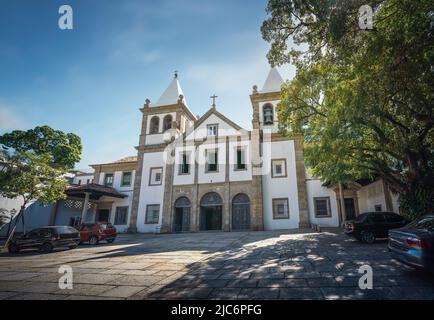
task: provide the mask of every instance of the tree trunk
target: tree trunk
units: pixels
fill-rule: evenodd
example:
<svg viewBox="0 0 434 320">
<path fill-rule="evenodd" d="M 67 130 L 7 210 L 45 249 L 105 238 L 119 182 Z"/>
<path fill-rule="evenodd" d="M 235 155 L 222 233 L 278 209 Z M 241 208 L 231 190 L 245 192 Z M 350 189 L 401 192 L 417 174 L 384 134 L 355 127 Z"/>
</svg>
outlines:
<svg viewBox="0 0 434 320">
<path fill-rule="evenodd" d="M 346 218 L 345 203 L 345 201 L 343 191 L 343 187 L 341 182 L 339 182 L 339 191 L 341 215 L 341 226 L 343 226 L 345 222 Z"/>
<path fill-rule="evenodd" d="M 9 234 L 4 246 L 6 248 L 8 247 L 9 243 L 13 237 L 15 233 L 16 229 L 17 223 L 22 216 L 24 215 L 25 209 L 25 204 L 21 207 L 20 211 L 16 217 L 15 221 L 14 222 L 14 226 Z"/>
</svg>

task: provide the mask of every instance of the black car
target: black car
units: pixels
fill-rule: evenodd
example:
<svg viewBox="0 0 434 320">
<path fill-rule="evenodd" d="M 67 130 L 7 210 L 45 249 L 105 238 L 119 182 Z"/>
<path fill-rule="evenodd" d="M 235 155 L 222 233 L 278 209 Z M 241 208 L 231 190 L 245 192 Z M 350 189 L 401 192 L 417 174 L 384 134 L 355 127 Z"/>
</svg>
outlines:
<svg viewBox="0 0 434 320">
<path fill-rule="evenodd" d="M 392 212 L 367 212 L 361 214 L 354 220 L 350 220 L 345 223 L 345 233 L 356 238 L 358 240 L 367 243 L 374 243 L 378 239 L 387 239 L 389 230 L 403 227 L 409 223 L 410 221 L 403 217 Z"/>
<path fill-rule="evenodd" d="M 418 268 L 422 268 L 434 272 L 434 214 L 431 215 L 426 215 L 404 227 L 399 229 L 389 231 L 389 249 L 396 259 L 410 266 Z"/>
<path fill-rule="evenodd" d="M 50 227 L 37 228 L 23 235 L 17 237 L 12 240 L 8 246 L 8 251 L 11 253 L 15 253 L 23 249 L 38 249 L 47 253 L 52 251 L 54 248 L 63 247 L 68 247 L 71 249 L 77 247 L 80 242 L 80 238 L 79 231 L 69 226 L 54 226 Z"/>
</svg>

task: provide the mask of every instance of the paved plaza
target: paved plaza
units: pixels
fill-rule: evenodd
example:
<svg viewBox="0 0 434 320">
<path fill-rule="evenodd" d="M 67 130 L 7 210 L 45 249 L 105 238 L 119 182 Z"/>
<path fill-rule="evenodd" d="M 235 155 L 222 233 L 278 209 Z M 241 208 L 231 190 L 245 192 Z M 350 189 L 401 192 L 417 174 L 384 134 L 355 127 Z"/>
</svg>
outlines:
<svg viewBox="0 0 434 320">
<path fill-rule="evenodd" d="M 74 250 L 62 250 L 47 254 L 36 252 L 24 252 L 14 255 L 0 253 L 0 299 L 434 299 L 434 276 L 408 268 L 390 257 L 386 241 L 371 245 L 359 243 L 335 230 L 316 233 L 309 230 L 280 232 L 221 232 L 157 235 L 120 235 L 114 244 L 102 243 L 98 246 L 82 245 Z M 359 290 L 359 266 L 369 264 L 374 272 L 374 288 L 370 290 Z M 59 289 L 59 267 L 63 265 L 71 266 L 73 271 L 73 289 Z"/>
</svg>

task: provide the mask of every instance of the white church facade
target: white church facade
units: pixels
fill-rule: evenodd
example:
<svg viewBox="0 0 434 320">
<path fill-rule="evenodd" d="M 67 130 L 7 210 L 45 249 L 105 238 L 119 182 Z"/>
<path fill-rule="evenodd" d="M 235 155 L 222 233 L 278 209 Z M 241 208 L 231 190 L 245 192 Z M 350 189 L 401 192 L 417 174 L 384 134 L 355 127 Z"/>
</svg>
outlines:
<svg viewBox="0 0 434 320">
<path fill-rule="evenodd" d="M 304 164 L 302 143 L 300 138 L 291 139 L 279 133 L 276 109 L 281 97 L 280 90 L 283 80 L 276 69 L 272 69 L 260 91 L 255 85 L 250 96 L 251 103 L 250 112 L 253 130 L 245 130 L 219 112 L 215 104 L 201 117 L 194 115 L 190 110 L 178 79 L 177 74 L 156 104 L 147 100 L 141 109 L 142 123 L 137 154 L 111 163 L 90 165 L 95 171 L 90 174 L 76 174 L 72 181 L 72 186 L 66 191 L 67 199 L 41 211 L 42 207 L 36 204 L 27 210 L 27 222 L 32 228 L 47 225 L 73 225 L 80 221 L 111 222 L 121 232 L 162 233 L 182 232 L 260 230 L 284 230 L 308 227 L 314 224 L 326 227 L 339 227 L 345 219 L 352 219 L 364 211 L 399 211 L 396 198 L 390 192 L 382 180 L 345 184 L 342 197 L 336 186 L 326 186 L 324 182 L 309 175 Z M 19 210 L 19 204 L 7 199 L 0 199 L 0 205 L 11 210 Z M 340 198 L 344 199 L 345 217 L 341 214 Z"/>
<path fill-rule="evenodd" d="M 255 85 L 251 94 L 251 107 L 252 131 L 245 130 L 219 112 L 215 104 L 201 117 L 194 116 L 189 108 L 179 82 L 177 74 L 156 104 L 148 100 L 140 110 L 142 114 L 142 126 L 136 158 L 127 158 L 115 163 L 93 165 L 95 183 L 114 187 L 120 192 L 127 192 L 128 197 L 122 200 L 108 201 L 106 206 L 110 212 L 108 218 L 120 231 L 143 232 L 191 232 L 217 230 L 227 231 L 246 230 L 278 230 L 308 227 L 313 223 L 323 226 L 340 226 L 340 217 L 337 193 L 333 188 L 325 187 L 320 180 L 309 177 L 304 166 L 303 151 L 300 139 L 289 139 L 279 133 L 276 108 L 280 100 L 280 90 L 283 80 L 276 69 L 272 69 L 260 91 Z M 344 191 L 347 215 L 357 216 L 365 200 L 356 195 L 362 187 L 355 184 Z M 128 178 L 127 186 L 123 180 L 126 173 Z M 383 211 L 387 206 L 382 199 Z M 117 207 L 128 208 L 120 211 Z M 102 198 L 100 204 L 107 200 Z"/>
</svg>

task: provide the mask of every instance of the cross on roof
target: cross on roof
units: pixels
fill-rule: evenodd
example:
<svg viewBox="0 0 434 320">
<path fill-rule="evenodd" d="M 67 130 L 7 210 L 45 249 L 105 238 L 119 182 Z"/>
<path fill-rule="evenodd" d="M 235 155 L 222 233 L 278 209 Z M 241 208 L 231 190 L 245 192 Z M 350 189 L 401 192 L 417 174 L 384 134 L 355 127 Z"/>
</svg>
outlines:
<svg viewBox="0 0 434 320">
<path fill-rule="evenodd" d="M 212 107 L 216 107 L 215 101 L 216 103 L 216 98 L 218 98 L 218 96 L 216 96 L 215 94 L 209 98 L 213 99 Z"/>
</svg>

